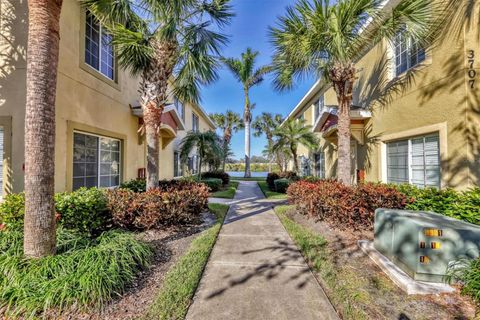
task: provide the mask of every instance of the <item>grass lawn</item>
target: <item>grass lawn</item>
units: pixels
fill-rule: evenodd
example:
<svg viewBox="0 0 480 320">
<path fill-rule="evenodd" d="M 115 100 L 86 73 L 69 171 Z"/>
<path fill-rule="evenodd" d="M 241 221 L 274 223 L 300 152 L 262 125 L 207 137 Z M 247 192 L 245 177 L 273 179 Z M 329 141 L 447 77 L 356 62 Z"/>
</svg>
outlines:
<svg viewBox="0 0 480 320">
<path fill-rule="evenodd" d="M 253 177 L 249 178 L 239 177 L 231 177 L 231 180 L 240 181 L 265 181 L 266 178 L 264 177 Z"/>
<path fill-rule="evenodd" d="M 357 306 L 366 299 L 361 289 L 362 285 L 358 283 L 357 275 L 347 268 L 341 269 L 336 267 L 329 249 L 327 240 L 320 235 L 308 229 L 289 218 L 285 213 L 293 207 L 291 206 L 277 206 L 275 210 L 285 228 L 301 251 L 310 266 L 320 277 L 320 279 L 335 307 L 341 311 L 344 319 L 366 319 L 368 318 L 364 311 Z"/>
<path fill-rule="evenodd" d="M 220 198 L 233 199 L 235 195 L 236 191 L 237 187 L 238 189 L 239 182 L 237 181 L 230 181 L 230 183 L 226 186 L 224 187 L 220 190 L 211 194 L 211 197 L 218 198 Z"/>
<path fill-rule="evenodd" d="M 270 190 L 266 181 L 258 181 L 258 184 L 266 198 L 271 199 L 287 199 L 287 195 L 283 193 L 281 193 L 275 192 Z"/>
<path fill-rule="evenodd" d="M 221 204 L 209 204 L 209 208 L 217 217 L 217 222 L 194 240 L 186 254 L 178 261 L 166 275 L 163 286 L 145 315 L 143 319 L 163 319 L 167 320 L 174 319 L 183 319 L 186 315 L 187 311 L 202 275 L 203 271 L 216 240 L 225 216 L 228 210 L 228 206 Z"/>
</svg>

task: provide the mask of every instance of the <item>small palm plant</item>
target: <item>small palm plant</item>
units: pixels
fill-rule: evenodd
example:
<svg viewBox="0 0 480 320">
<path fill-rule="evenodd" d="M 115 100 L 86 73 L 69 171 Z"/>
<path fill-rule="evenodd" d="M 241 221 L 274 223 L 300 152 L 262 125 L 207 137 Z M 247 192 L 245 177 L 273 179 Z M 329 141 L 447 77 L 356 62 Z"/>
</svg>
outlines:
<svg viewBox="0 0 480 320">
<path fill-rule="evenodd" d="M 262 66 L 255 70 L 255 62 L 259 54 L 258 50 L 253 52 L 251 48 L 247 48 L 245 52 L 241 54 L 241 59 L 231 58 L 223 58 L 222 61 L 235 77 L 242 85 L 245 99 L 244 110 L 245 142 L 245 177 L 247 178 L 251 177 L 250 164 L 250 132 L 252 117 L 251 111 L 253 107 L 250 101 L 249 93 L 251 88 L 263 82 L 264 76 L 271 71 L 271 66 Z"/>
<path fill-rule="evenodd" d="M 350 127 L 350 111 L 352 104 L 352 95 L 357 76 L 356 61 L 366 49 L 378 43 L 383 39 L 393 41 L 398 34 L 411 38 L 422 47 L 426 47 L 432 39 L 439 21 L 440 9 L 433 0 L 403 0 L 395 7 L 389 10 L 383 10 L 384 0 L 340 0 L 336 1 L 322 0 L 299 0 L 295 6 L 287 8 L 287 14 L 279 19 L 278 26 L 270 28 L 270 37 L 275 49 L 273 60 L 275 71 L 275 87 L 280 90 L 292 88 L 296 80 L 308 75 L 322 79 L 331 84 L 336 93 L 338 102 L 338 178 L 344 183 L 351 184 Z"/>
<path fill-rule="evenodd" d="M 220 139 L 216 133 L 212 131 L 198 132 L 200 131 L 190 131 L 182 140 L 180 148 L 180 156 L 182 163 L 186 163 L 191 153 L 195 151 L 198 155 L 199 159 L 198 178 L 199 180 L 201 177 L 203 164 L 207 161 L 210 161 L 215 158 L 222 154 L 222 149 L 220 146 Z"/>
<path fill-rule="evenodd" d="M 263 112 L 259 117 L 258 115 L 252 123 L 253 133 L 254 137 L 260 137 L 263 133 L 267 139 L 267 150 L 271 150 L 271 149 L 275 142 L 274 139 L 274 132 L 282 123 L 284 119 L 280 114 L 273 115 L 267 112 Z M 267 155 L 271 164 L 273 158 L 281 169 L 282 167 L 281 156 L 279 152 L 267 152 Z"/>
<path fill-rule="evenodd" d="M 144 128 L 147 146 L 147 189 L 158 186 L 159 134 L 164 107 L 171 99 L 168 88 L 170 83 L 174 84 L 173 96 L 186 103 L 198 103 L 200 98 L 200 86 L 208 84 L 217 79 L 217 73 L 219 50 L 227 41 L 226 37 L 212 29 L 220 29 L 227 24 L 232 16 L 229 0 L 212 0 L 208 1 L 178 0 L 81 0 L 84 6 L 97 17 L 113 36 L 113 43 L 116 47 L 118 64 L 141 78 L 140 87 L 140 101 L 144 116 Z"/>
<path fill-rule="evenodd" d="M 272 148 L 273 152 L 282 151 L 289 151 L 294 163 L 294 171 L 298 172 L 299 168 L 298 161 L 298 145 L 301 144 L 309 149 L 313 150 L 318 147 L 318 139 L 312 131 L 312 126 L 308 125 L 305 125 L 305 121 L 289 119 L 279 128 L 274 131 L 274 135 L 278 138 Z"/>
<path fill-rule="evenodd" d="M 241 116 L 237 113 L 230 110 L 226 110 L 225 114 L 219 113 L 215 113 L 210 116 L 215 123 L 223 132 L 223 154 L 222 165 L 223 171 L 225 171 L 226 161 L 230 153 L 230 145 L 233 134 L 244 128 L 244 125 Z"/>
</svg>

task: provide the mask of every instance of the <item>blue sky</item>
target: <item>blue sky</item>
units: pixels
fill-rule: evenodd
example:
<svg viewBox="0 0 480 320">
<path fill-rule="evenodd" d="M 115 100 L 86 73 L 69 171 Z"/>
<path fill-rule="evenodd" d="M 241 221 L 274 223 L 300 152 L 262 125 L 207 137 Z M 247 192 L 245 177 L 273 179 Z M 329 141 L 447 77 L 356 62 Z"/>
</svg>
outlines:
<svg viewBox="0 0 480 320">
<path fill-rule="evenodd" d="M 295 0 L 232 0 L 236 16 L 233 19 L 231 24 L 223 31 L 230 36 L 230 42 L 224 49 L 222 54 L 226 57 L 238 57 L 248 47 L 261 52 L 258 61 L 258 66 L 269 63 L 273 51 L 268 39 L 268 26 L 273 26 L 276 22 L 278 16 L 283 16 L 287 5 L 293 4 Z M 314 82 L 311 80 L 300 83 L 292 90 L 280 93 L 273 89 L 270 77 L 267 77 L 263 83 L 251 90 L 250 95 L 252 102 L 257 104 L 253 112 L 254 117 L 264 112 L 279 113 L 286 116 L 300 100 Z M 242 87 L 225 68 L 219 71 L 220 77 L 219 81 L 203 89 L 202 94 L 202 105 L 208 113 L 221 112 L 230 109 L 243 115 L 243 108 L 244 100 Z M 232 140 L 232 148 L 236 159 L 244 158 L 244 131 L 235 134 Z M 251 155 L 261 155 L 266 143 L 265 137 L 257 138 L 252 136 L 251 145 Z"/>
</svg>

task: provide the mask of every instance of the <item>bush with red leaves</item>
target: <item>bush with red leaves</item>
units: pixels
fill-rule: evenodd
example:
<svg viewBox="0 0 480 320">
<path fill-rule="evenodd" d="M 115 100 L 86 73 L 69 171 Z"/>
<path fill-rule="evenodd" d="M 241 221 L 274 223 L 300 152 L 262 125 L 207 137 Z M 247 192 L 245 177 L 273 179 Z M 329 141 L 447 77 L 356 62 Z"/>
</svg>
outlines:
<svg viewBox="0 0 480 320">
<path fill-rule="evenodd" d="M 335 180 L 322 180 L 314 182 L 301 181 L 291 184 L 287 191 L 290 203 L 295 204 L 299 212 L 324 221 L 339 229 L 368 230 L 372 229 L 374 220 L 374 213 L 377 208 L 390 208 L 403 209 L 407 203 L 407 197 L 392 187 L 387 185 L 370 183 L 360 184 L 356 186 L 347 186 Z"/>
<path fill-rule="evenodd" d="M 164 183 L 158 188 L 150 190 L 143 193 L 135 193 L 131 191 L 123 189 L 111 190 L 107 192 L 108 203 L 108 207 L 112 215 L 114 224 L 119 227 L 132 230 L 145 230 L 165 226 L 183 225 L 197 222 L 200 218 L 201 214 L 207 208 L 209 192 L 207 187 L 203 184 L 191 182 L 173 182 L 171 183 Z"/>
</svg>

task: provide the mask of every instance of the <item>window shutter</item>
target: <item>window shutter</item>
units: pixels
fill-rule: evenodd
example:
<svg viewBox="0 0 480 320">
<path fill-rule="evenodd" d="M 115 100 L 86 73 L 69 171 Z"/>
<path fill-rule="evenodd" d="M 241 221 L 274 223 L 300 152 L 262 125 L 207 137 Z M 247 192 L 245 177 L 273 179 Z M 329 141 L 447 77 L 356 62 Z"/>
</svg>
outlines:
<svg viewBox="0 0 480 320">
<path fill-rule="evenodd" d="M 439 140 L 439 136 L 437 135 L 435 136 L 429 136 L 425 138 L 425 175 L 426 185 L 440 188 L 440 163 Z"/>
<path fill-rule="evenodd" d="M 408 140 L 404 140 L 400 141 L 392 142 L 387 144 L 387 181 L 390 183 L 395 183 L 400 184 L 409 182 L 408 161 Z"/>
</svg>

